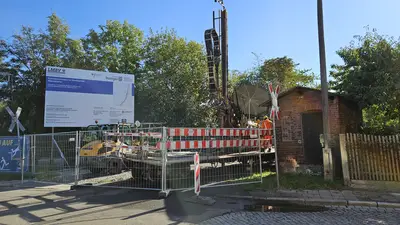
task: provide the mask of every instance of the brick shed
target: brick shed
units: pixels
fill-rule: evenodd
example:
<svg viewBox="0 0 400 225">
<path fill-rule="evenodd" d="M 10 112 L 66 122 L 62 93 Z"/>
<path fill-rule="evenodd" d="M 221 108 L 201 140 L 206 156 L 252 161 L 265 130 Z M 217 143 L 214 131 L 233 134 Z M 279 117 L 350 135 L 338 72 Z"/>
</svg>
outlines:
<svg viewBox="0 0 400 225">
<path fill-rule="evenodd" d="M 322 155 L 322 149 L 319 136 L 323 133 L 322 113 L 321 94 L 320 90 L 297 86 L 281 93 L 278 98 L 278 104 L 280 108 L 281 116 L 281 120 L 276 122 L 278 155 L 279 162 L 283 162 L 286 158 L 295 159 L 300 166 L 323 166 Z M 356 103 L 334 93 L 329 93 L 329 107 L 330 129 L 331 139 L 330 144 L 334 161 L 335 174 L 341 174 L 341 167 L 339 143 L 339 133 L 358 132 L 362 121 L 362 113 Z M 268 101 L 259 106 L 266 107 L 270 107 L 272 102 Z"/>
</svg>

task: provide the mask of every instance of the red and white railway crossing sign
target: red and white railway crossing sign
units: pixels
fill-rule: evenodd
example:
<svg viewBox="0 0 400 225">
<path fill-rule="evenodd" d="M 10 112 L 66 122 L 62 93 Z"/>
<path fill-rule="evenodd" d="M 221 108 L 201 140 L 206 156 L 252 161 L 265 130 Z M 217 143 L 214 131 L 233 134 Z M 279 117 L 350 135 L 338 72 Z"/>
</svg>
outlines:
<svg viewBox="0 0 400 225">
<path fill-rule="evenodd" d="M 278 84 L 275 89 L 274 91 L 272 83 L 269 83 L 268 86 L 269 91 L 271 95 L 271 99 L 272 105 L 270 115 L 270 119 L 274 120 L 275 118 L 279 120 L 280 118 L 280 113 L 278 103 L 278 97 L 280 88 Z"/>
</svg>

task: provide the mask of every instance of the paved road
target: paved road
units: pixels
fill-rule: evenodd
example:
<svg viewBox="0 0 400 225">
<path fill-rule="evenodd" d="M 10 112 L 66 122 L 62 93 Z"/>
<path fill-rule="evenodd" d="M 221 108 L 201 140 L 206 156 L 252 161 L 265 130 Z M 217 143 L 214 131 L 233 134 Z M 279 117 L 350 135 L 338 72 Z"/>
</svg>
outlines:
<svg viewBox="0 0 400 225">
<path fill-rule="evenodd" d="M 18 190 L 0 188 L 0 224 L 14 225 L 21 224 L 108 224 L 116 225 L 127 224 L 197 224 L 205 220 L 237 210 L 244 206 L 240 204 L 231 204 L 226 200 L 218 200 L 212 207 L 204 205 L 190 203 L 185 200 L 193 195 L 193 191 L 174 193 L 166 199 L 158 199 L 158 192 L 146 191 L 139 191 L 124 189 L 88 188 L 75 191 L 69 191 L 69 186 L 63 185 L 49 187 L 29 188 Z"/>
<path fill-rule="evenodd" d="M 337 209 L 316 213 L 281 213 L 271 212 L 267 213 L 257 212 L 241 212 L 245 204 L 246 206 L 252 202 L 224 199 L 215 199 L 218 201 L 212 206 L 190 203 L 185 200 L 193 195 L 192 191 L 174 193 L 167 199 L 158 199 L 158 193 L 149 191 L 138 191 L 123 189 L 89 188 L 75 191 L 69 191 L 69 186 L 60 185 L 58 186 L 45 186 L 38 188 L 14 189 L 0 188 L 0 224 L 14 225 L 25 224 L 108 224 L 116 225 L 123 224 L 202 224 L 294 224 L 298 225 L 307 224 L 400 224 L 400 211 L 389 210 L 385 211 L 369 208 Z M 220 192 L 235 194 L 233 189 L 210 188 L 202 191 L 204 195 Z"/>
<path fill-rule="evenodd" d="M 322 224 L 327 225 L 353 225 L 357 224 L 380 225 L 400 225 L 400 210 L 390 210 L 371 208 L 337 208 L 322 212 L 292 212 L 288 213 L 276 212 L 240 212 L 227 214 L 199 223 L 202 225 L 220 225 L 224 224 L 235 225 L 279 225 L 318 225 Z"/>
</svg>

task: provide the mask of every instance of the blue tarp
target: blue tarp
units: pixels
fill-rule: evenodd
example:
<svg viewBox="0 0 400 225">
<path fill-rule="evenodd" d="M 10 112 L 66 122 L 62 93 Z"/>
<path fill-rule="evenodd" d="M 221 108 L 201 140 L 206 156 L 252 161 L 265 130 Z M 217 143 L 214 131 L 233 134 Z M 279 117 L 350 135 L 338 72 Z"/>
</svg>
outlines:
<svg viewBox="0 0 400 225">
<path fill-rule="evenodd" d="M 23 137 L 20 137 L 20 146 L 18 146 L 18 138 L 15 136 L 10 136 L 6 137 L 0 137 L 0 172 L 21 172 L 21 160 L 23 147 Z M 30 138 L 26 136 L 25 141 L 25 152 L 24 171 L 27 172 L 29 171 L 30 147 Z"/>
</svg>

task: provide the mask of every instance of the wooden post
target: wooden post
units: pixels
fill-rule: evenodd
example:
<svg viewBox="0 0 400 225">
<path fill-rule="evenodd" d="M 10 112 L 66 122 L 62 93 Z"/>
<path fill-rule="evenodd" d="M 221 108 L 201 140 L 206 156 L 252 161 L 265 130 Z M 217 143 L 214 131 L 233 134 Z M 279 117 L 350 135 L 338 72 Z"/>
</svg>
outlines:
<svg viewBox="0 0 400 225">
<path fill-rule="evenodd" d="M 346 147 L 346 136 L 345 134 L 341 134 L 339 135 L 340 143 L 341 158 L 343 174 L 344 184 L 347 186 L 351 185 L 350 180 L 349 168 L 348 159 Z"/>
<path fill-rule="evenodd" d="M 377 176 L 378 178 L 376 171 L 377 171 L 377 167 L 375 157 L 375 142 L 372 135 L 367 135 L 367 142 L 369 147 L 368 152 L 368 159 L 370 163 L 371 167 L 371 180 L 377 180 Z"/>
<path fill-rule="evenodd" d="M 400 181 L 400 162 L 399 164 L 400 158 L 400 146 L 399 148 L 400 144 L 399 137 L 400 135 L 396 135 L 393 137 L 394 141 L 394 159 L 396 163 L 397 171 L 397 180 Z"/>
<path fill-rule="evenodd" d="M 385 181 L 385 167 L 384 163 L 385 163 L 383 159 L 384 158 L 383 153 L 382 140 L 382 136 L 377 136 L 378 148 L 379 153 L 378 156 L 378 161 L 380 176 L 380 181 Z"/>
<path fill-rule="evenodd" d="M 351 140 L 351 135 L 352 134 L 349 133 L 345 134 L 346 139 L 346 149 L 348 164 L 350 179 L 354 179 L 355 175 L 355 170 L 354 159 L 354 157 L 355 159 L 353 150 L 354 148 L 354 144 Z"/>
<path fill-rule="evenodd" d="M 366 167 L 364 171 L 366 179 L 371 180 L 373 180 L 372 174 L 373 174 L 371 159 L 370 153 L 370 149 L 369 144 L 370 144 L 368 140 L 367 135 L 363 134 L 362 137 L 362 144 L 361 146 L 363 150 L 363 156 L 364 156 L 363 160 L 365 161 Z"/>
</svg>

